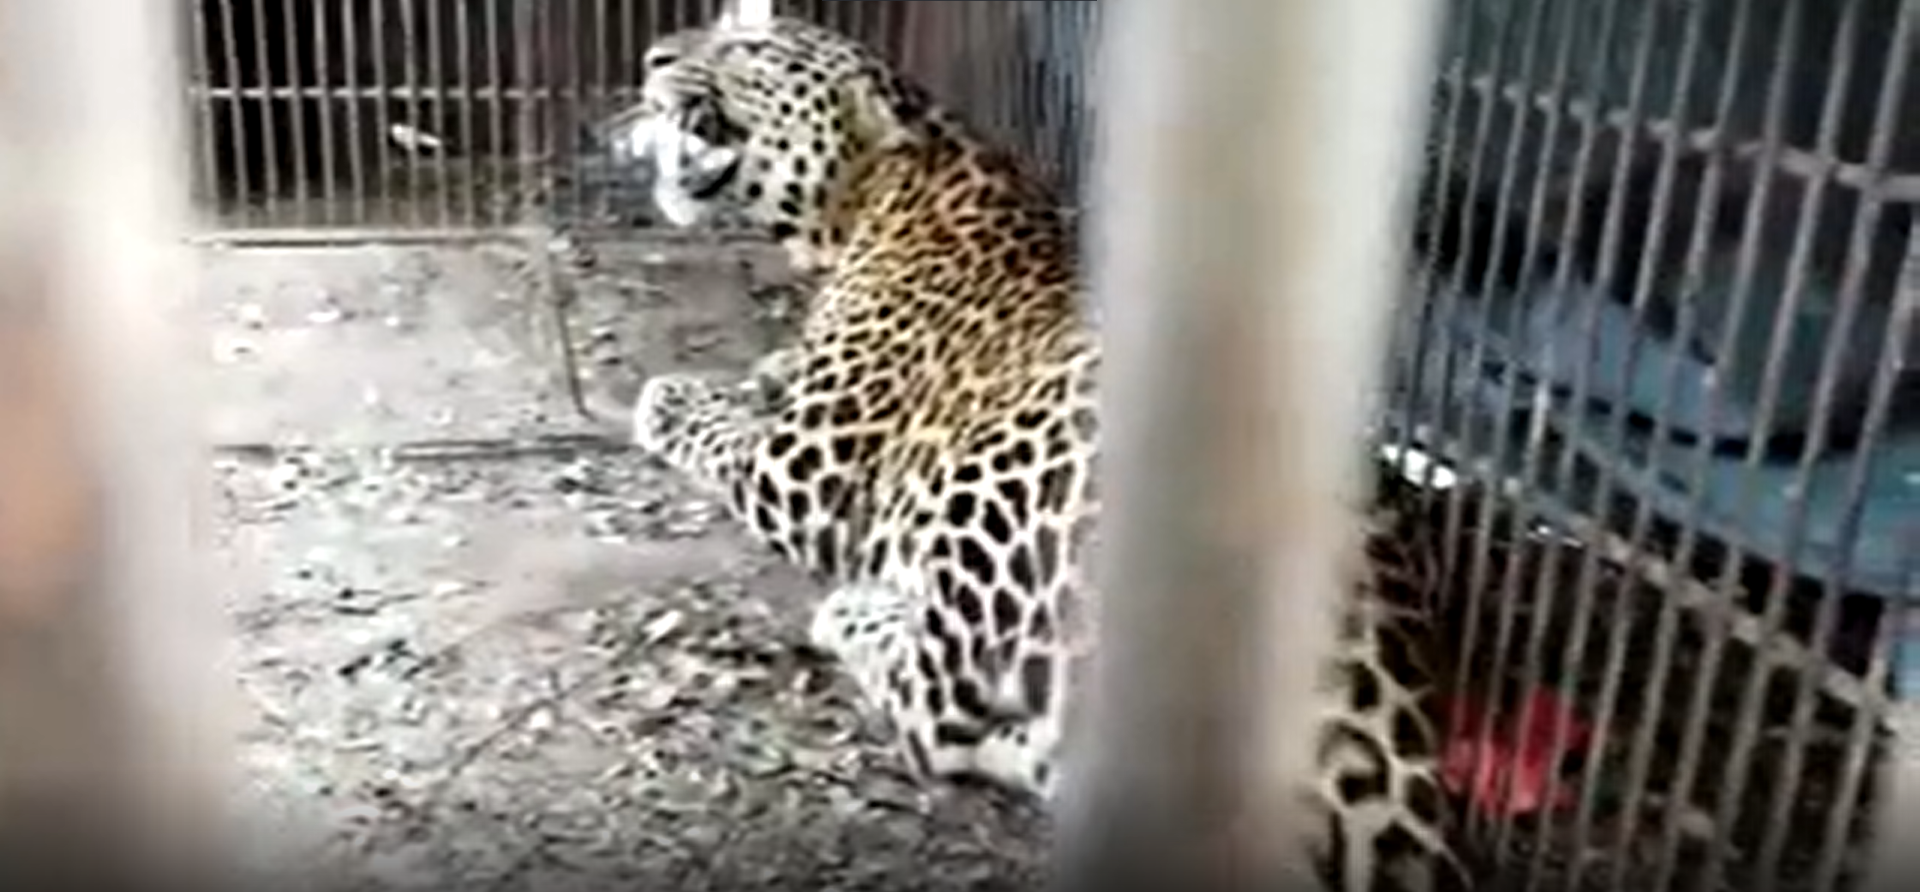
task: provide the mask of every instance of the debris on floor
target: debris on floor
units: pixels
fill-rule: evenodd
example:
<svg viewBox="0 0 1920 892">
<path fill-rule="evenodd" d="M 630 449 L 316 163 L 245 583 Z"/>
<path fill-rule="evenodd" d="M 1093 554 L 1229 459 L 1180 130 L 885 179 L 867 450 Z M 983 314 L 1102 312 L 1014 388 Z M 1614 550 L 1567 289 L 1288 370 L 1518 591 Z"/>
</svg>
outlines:
<svg viewBox="0 0 1920 892">
<path fill-rule="evenodd" d="M 643 888 L 1017 889 L 1037 884 L 1047 832 L 1029 808 L 996 797 L 927 792 L 906 779 L 852 706 L 851 689 L 797 649 L 813 590 L 744 541 L 716 504 L 642 456 L 577 435 L 528 286 L 476 251 L 362 247 L 351 251 L 209 251 L 206 295 L 214 327 L 217 542 L 252 722 L 243 743 L 245 851 L 270 875 L 324 878 L 326 888 L 597 889 L 616 882 Z M 742 368 L 755 352 L 751 319 L 774 282 L 752 281 L 743 261 L 680 245 L 604 251 L 573 312 L 599 387 L 619 400 L 642 372 L 672 365 Z M 640 562 L 684 548 L 660 573 L 606 573 L 578 592 L 527 594 L 526 577 L 549 542 L 560 562 L 596 555 Z"/>
</svg>

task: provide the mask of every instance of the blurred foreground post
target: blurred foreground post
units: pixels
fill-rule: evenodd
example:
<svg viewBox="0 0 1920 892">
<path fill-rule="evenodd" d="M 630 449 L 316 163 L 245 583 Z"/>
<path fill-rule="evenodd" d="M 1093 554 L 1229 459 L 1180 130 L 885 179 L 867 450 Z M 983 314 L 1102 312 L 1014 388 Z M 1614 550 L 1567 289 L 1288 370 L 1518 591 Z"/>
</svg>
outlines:
<svg viewBox="0 0 1920 892">
<path fill-rule="evenodd" d="M 54 880 L 141 885 L 188 877 L 173 868 L 209 865 L 218 770 L 225 765 L 224 687 L 216 685 L 213 662 L 221 651 L 215 592 L 204 586 L 195 560 L 206 462 L 195 446 L 202 420 L 194 397 L 206 348 L 198 335 L 183 244 L 187 170 L 177 111 L 182 95 L 174 57 L 176 4 L 136 0 L 0 1 L 0 284 L 0 875 L 8 888 L 58 888 Z"/>
<path fill-rule="evenodd" d="M 1302 831 L 1294 786 L 1309 766 L 1309 691 L 1330 639 L 1341 557 L 1359 545 L 1350 507 L 1361 492 L 1362 430 L 1383 357 L 1386 313 L 1402 282 L 1399 219 L 1421 137 L 1437 4 L 1428 0 L 1130 0 L 1106 8 L 1096 165 L 1089 195 L 1093 278 L 1105 336 L 1101 567 L 1103 642 L 1077 764 L 1066 791 L 1063 866 L 1072 889 L 1309 887 L 1301 853 L 1281 843 Z"/>
</svg>

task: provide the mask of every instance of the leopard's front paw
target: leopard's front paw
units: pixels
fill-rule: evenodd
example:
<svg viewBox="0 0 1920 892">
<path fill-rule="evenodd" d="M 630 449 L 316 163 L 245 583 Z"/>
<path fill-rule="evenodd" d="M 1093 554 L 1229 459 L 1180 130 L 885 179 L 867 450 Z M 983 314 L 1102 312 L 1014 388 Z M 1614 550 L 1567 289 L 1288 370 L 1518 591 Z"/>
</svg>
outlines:
<svg viewBox="0 0 1920 892">
<path fill-rule="evenodd" d="M 649 378 L 642 386 L 632 411 L 632 443 L 640 449 L 663 457 L 669 453 L 673 444 L 683 437 L 690 421 L 706 398 L 708 383 L 688 374 L 665 373 Z"/>
<path fill-rule="evenodd" d="M 799 375 L 806 362 L 806 357 L 798 347 L 784 347 L 767 351 L 752 363 L 750 377 L 766 386 L 788 387 Z"/>
<path fill-rule="evenodd" d="M 792 387 L 797 380 L 804 363 L 803 355 L 796 348 L 781 348 L 763 355 L 753 364 L 743 385 L 748 399 L 759 414 L 778 415 L 790 404 Z"/>
</svg>

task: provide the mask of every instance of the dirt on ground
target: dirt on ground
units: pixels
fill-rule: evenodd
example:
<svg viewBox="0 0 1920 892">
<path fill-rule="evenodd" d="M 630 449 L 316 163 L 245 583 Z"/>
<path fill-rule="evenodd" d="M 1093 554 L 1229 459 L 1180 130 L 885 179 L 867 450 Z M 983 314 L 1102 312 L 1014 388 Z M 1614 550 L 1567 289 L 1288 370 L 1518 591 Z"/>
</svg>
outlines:
<svg viewBox="0 0 1920 892">
<path fill-rule="evenodd" d="M 747 539 L 712 497 L 619 442 L 621 418 L 645 376 L 676 368 L 741 372 L 792 324 L 801 293 L 776 255 L 754 242 L 678 237 L 562 249 L 563 269 L 534 264 L 518 245 L 209 250 L 203 282 L 218 371 L 211 400 L 225 601 L 239 645 L 251 724 L 244 742 L 243 850 L 280 885 L 311 878 L 325 889 L 479 888 L 509 890 L 629 888 L 1026 889 L 1041 881 L 1049 827 L 1028 807 L 982 791 L 930 790 L 911 782 L 857 711 L 849 684 L 801 651 L 807 614 L 822 592 Z M 1712 624 L 1696 618 L 1680 623 L 1674 668 L 1665 683 L 1629 679 L 1614 715 L 1642 717 L 1644 729 L 1612 728 L 1605 749 L 1590 754 L 1593 802 L 1653 813 L 1670 794 L 1683 802 L 1662 821 L 1598 819 L 1593 839 L 1568 838 L 1560 823 L 1506 852 L 1554 875 L 1587 864 L 1584 887 L 1606 884 L 1601 859 L 1629 855 L 1616 869 L 1636 888 L 1671 833 L 1685 875 L 1712 845 L 1733 853 L 1734 874 L 1760 850 L 1781 788 L 1795 820 L 1780 872 L 1806 876 L 1828 832 L 1830 808 L 1871 788 L 1846 780 L 1859 729 L 1839 718 L 1799 756 L 1780 716 L 1759 740 L 1736 814 L 1718 815 L 1718 782 L 1625 797 L 1628 745 L 1666 774 L 1702 670 L 1687 660 Z M 1608 657 L 1618 639 L 1642 669 L 1664 613 L 1658 603 L 1605 611 L 1581 663 Z M 1728 739 L 1751 665 L 1732 665 L 1715 675 L 1710 740 Z M 562 298 L 594 421 L 574 411 L 556 337 L 551 295 Z M 1564 630 L 1528 639 L 1539 654 L 1555 654 Z M 555 590 L 550 581 L 585 563 L 600 568 Z M 1617 583 L 1598 604 L 1649 591 Z M 1532 609 L 1564 626 L 1575 612 Z M 1578 673 L 1593 681 L 1615 674 L 1596 664 Z"/>
<path fill-rule="evenodd" d="M 821 593 L 751 543 L 713 500 L 573 413 L 559 362 L 544 274 L 519 247 L 209 248 L 203 286 L 218 369 L 212 399 L 223 600 L 240 643 L 248 722 L 240 800 L 250 862 L 286 885 L 303 878 L 329 889 L 865 888 L 1008 889 L 1035 886 L 1048 838 L 1031 809 L 996 796 L 924 790 L 906 778 L 855 709 L 850 686 L 799 650 L 808 608 Z M 570 323 L 593 397 L 602 405 L 628 402 L 642 376 L 673 367 L 741 370 L 787 324 L 795 291 L 777 259 L 758 246 L 682 240 L 595 245 L 590 268 L 564 271 Z M 507 618 L 516 579 L 546 553 L 701 554 L 675 573 L 610 574 L 566 611 Z"/>
</svg>

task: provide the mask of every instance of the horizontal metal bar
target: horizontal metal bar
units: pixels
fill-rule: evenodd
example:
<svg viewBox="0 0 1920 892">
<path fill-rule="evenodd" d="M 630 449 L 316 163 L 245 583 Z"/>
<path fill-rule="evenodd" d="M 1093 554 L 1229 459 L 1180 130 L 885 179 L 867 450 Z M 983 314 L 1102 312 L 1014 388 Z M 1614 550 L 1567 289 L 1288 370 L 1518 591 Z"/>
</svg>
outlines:
<svg viewBox="0 0 1920 892">
<path fill-rule="evenodd" d="M 527 457 L 554 456 L 586 452 L 595 453 L 625 452 L 633 448 L 630 442 L 601 433 L 556 433 L 514 438 L 439 438 L 375 444 L 328 444 L 296 445 L 262 442 L 233 442 L 212 444 L 215 455 L 243 461 L 265 462 L 283 460 L 292 456 L 334 452 L 377 453 L 400 462 L 496 461 Z"/>
<path fill-rule="evenodd" d="M 1771 148 L 1762 140 L 1731 141 L 1719 128 L 1703 127 L 1678 132 L 1678 140 L 1689 149 L 1704 154 L 1719 154 L 1735 160 L 1752 161 L 1774 152 L 1773 166 L 1781 172 L 1809 181 L 1830 178 L 1832 182 L 1890 203 L 1920 203 L 1920 174 L 1883 170 L 1864 163 L 1848 162 L 1786 144 Z M 1550 113 L 1557 109 L 1578 117 L 1589 117 L 1623 136 L 1633 136 L 1633 119 L 1624 108 L 1598 114 L 1598 102 L 1562 96 L 1515 83 L 1497 84 L 1494 76 L 1465 77 L 1455 64 L 1441 78 L 1450 88 L 1470 90 L 1484 98 L 1494 96 L 1512 106 L 1528 105 L 1538 112 Z M 1639 122 L 1640 134 L 1658 140 L 1670 138 L 1678 129 L 1672 121 L 1650 119 Z"/>
<path fill-rule="evenodd" d="M 570 87 L 519 87 L 473 86 L 462 83 L 451 83 L 444 86 L 401 85 L 375 86 L 229 87 L 189 86 L 185 92 L 193 99 L 284 99 L 391 100 L 478 103 L 533 100 L 537 101 L 570 100 L 611 96 L 638 100 L 641 94 L 638 86 L 613 86 L 582 89 Z"/>
<path fill-rule="evenodd" d="M 1640 577 L 1646 584 L 1674 599 L 1676 607 L 1727 624 L 1730 638 L 1753 648 L 1757 659 L 1769 667 L 1788 668 L 1815 676 L 1819 690 L 1849 708 L 1879 712 L 1888 708 L 1893 699 L 1886 691 L 1867 685 L 1860 677 L 1833 668 L 1828 660 L 1806 645 L 1787 636 L 1770 633 L 1759 617 L 1650 549 L 1637 547 L 1623 536 L 1587 516 L 1570 514 L 1548 521 L 1589 549 L 1594 549 L 1603 561 Z M 1463 478 L 1494 482 L 1499 496 L 1510 501 L 1526 502 L 1528 489 L 1515 476 L 1499 473 L 1487 459 L 1473 459 L 1455 474 Z M 1413 441 L 1433 447 L 1428 452 L 1458 467 L 1461 444 L 1427 425 L 1416 425 Z"/>
<path fill-rule="evenodd" d="M 646 241 L 652 243 L 675 245 L 696 244 L 730 245 L 747 244 L 762 244 L 770 247 L 774 244 L 766 233 L 757 229 L 734 229 L 712 230 L 680 229 L 664 225 L 636 227 L 598 227 L 582 224 L 566 226 L 568 236 L 576 240 L 590 243 Z"/>
<path fill-rule="evenodd" d="M 189 244 L 213 247 L 272 247 L 331 246 L 365 244 L 494 243 L 550 240 L 557 232 L 553 229 L 541 227 L 388 227 L 344 225 L 338 228 L 316 227 L 233 227 L 202 230 L 186 237 Z M 687 230 L 664 227 L 597 228 L 588 226 L 566 226 L 568 238 L 590 243 L 643 241 L 671 245 L 700 244 L 728 245 L 755 244 L 773 245 L 766 233 L 747 229 L 711 230 Z"/>
<path fill-rule="evenodd" d="M 509 242 L 544 237 L 545 231 L 527 227 L 382 227 L 344 226 L 339 228 L 304 227 L 292 228 L 261 227 L 256 229 L 240 228 L 207 230 L 191 234 L 186 238 L 190 244 L 219 247 L 331 246 L 376 243 L 396 244 Z"/>
</svg>

